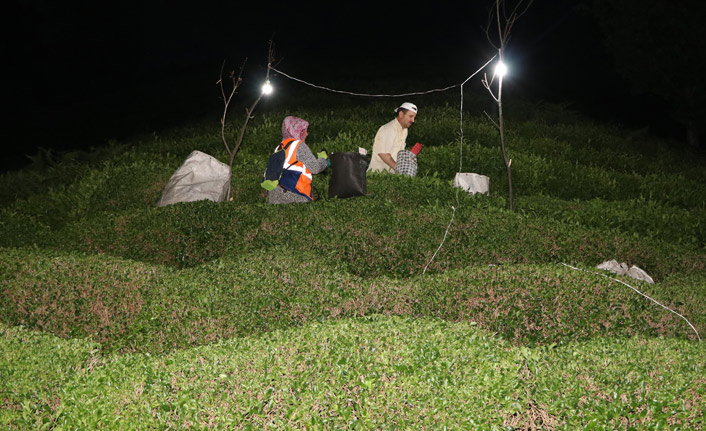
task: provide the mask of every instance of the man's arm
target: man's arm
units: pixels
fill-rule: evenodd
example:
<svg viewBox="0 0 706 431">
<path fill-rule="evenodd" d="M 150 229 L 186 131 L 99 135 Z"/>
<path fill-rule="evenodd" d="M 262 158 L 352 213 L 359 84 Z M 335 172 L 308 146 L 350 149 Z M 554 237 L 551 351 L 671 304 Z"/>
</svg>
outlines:
<svg viewBox="0 0 706 431">
<path fill-rule="evenodd" d="M 396 163 L 394 159 L 392 157 L 390 153 L 380 153 L 378 154 L 384 163 L 385 163 L 389 166 L 394 170 L 396 167 Z"/>
<path fill-rule="evenodd" d="M 391 155 L 393 148 L 393 144 L 396 136 L 395 129 L 385 124 L 384 126 L 380 127 L 375 137 L 373 148 L 373 158 L 378 157 L 387 165 L 391 167 L 394 170 L 396 163 Z"/>
</svg>

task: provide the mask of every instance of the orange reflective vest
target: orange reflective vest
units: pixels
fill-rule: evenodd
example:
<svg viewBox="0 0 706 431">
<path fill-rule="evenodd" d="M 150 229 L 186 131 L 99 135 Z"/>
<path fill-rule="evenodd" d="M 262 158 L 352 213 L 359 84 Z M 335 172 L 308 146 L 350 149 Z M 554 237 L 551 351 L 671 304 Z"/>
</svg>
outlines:
<svg viewBox="0 0 706 431">
<path fill-rule="evenodd" d="M 312 191 L 312 174 L 304 164 L 296 159 L 296 154 L 301 141 L 292 139 L 285 139 L 277 149 L 286 148 L 286 155 L 283 167 L 284 171 L 279 181 L 279 185 L 287 190 L 301 195 L 306 197 L 310 200 L 313 200 Z M 291 141 L 291 145 L 287 146 L 288 145 Z"/>
</svg>

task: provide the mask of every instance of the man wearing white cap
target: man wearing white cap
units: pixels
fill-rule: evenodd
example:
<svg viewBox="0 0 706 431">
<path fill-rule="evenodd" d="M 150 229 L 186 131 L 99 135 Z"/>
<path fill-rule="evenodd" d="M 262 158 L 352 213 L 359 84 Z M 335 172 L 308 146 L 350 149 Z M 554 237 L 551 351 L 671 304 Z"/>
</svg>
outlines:
<svg viewBox="0 0 706 431">
<path fill-rule="evenodd" d="M 371 161 L 367 172 L 372 172 L 383 171 L 391 173 L 395 172 L 398 151 L 405 149 L 407 136 L 409 127 L 414 124 L 417 113 L 417 108 L 413 103 L 405 102 L 395 110 L 396 118 L 380 127 L 376 134 L 372 151 Z"/>
</svg>

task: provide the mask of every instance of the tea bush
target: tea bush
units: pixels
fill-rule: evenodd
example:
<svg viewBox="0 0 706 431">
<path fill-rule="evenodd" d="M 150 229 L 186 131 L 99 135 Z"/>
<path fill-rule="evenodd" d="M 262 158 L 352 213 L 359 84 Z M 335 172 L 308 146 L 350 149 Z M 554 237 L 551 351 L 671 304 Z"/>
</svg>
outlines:
<svg viewBox="0 0 706 431">
<path fill-rule="evenodd" d="M 697 337 L 687 322 L 663 310 L 619 283 L 606 278 L 571 270 L 559 265 L 483 265 L 477 262 L 461 269 L 415 277 L 397 278 L 382 275 L 374 278 L 362 278 L 351 274 L 350 265 L 344 259 L 332 260 L 325 252 L 302 251 L 296 256 L 289 255 L 286 245 L 274 244 L 264 250 L 220 259 L 186 270 L 178 271 L 115 259 L 59 253 L 43 253 L 30 249 L 3 254 L 1 293 L 2 313 L 8 323 L 25 325 L 66 337 L 90 337 L 112 351 L 163 352 L 232 337 L 291 327 L 307 322 L 372 314 L 432 316 L 451 321 L 471 321 L 512 341 L 533 344 L 563 343 L 600 336 L 657 335 L 685 338 Z M 702 310 L 705 304 L 704 277 L 687 279 L 677 277 L 669 279 L 667 291 L 640 284 L 639 288 L 690 319 L 702 331 L 706 324 Z M 687 281 L 693 283 L 691 291 L 684 291 Z"/>
<path fill-rule="evenodd" d="M 231 202 L 202 201 L 155 208 L 165 184 L 190 152 L 197 150 L 227 160 L 217 116 L 111 145 L 94 153 L 39 157 L 34 168 L 0 176 L 0 424 L 9 429 L 145 429 L 157 427 L 273 428 L 446 428 L 521 429 L 539 425 L 552 429 L 703 427 L 704 351 L 696 336 L 706 332 L 705 182 L 702 156 L 681 151 L 642 132 L 595 124 L 557 105 L 509 104 L 507 144 L 512 164 L 516 211 L 508 211 L 508 182 L 496 131 L 482 113 L 488 103 L 469 94 L 461 128 L 458 109 L 440 96 L 419 97 L 420 114 L 407 142 L 423 142 L 418 177 L 368 174 L 366 196 L 347 199 L 328 198 L 329 172 L 314 176 L 315 202 L 304 205 L 269 205 L 259 182 L 269 155 L 279 140 L 282 117 L 295 114 L 310 121 L 309 146 L 331 152 L 370 150 L 377 127 L 393 118 L 390 104 L 370 101 L 345 103 L 305 96 L 286 108 L 265 104 L 249 125 L 233 166 Z M 609 258 L 641 267 L 657 281 L 653 285 L 599 271 L 594 266 Z M 490 194 L 472 196 L 451 186 L 460 170 L 490 176 Z M 239 132 L 236 119 L 224 127 L 230 143 Z M 622 281 L 683 316 L 688 322 L 627 287 Z"/>
<path fill-rule="evenodd" d="M 100 352 L 100 345 L 83 339 L 64 340 L 46 333 L 28 330 L 20 326 L 9 327 L 0 322 L 0 394 L 3 402 L 0 408 L 0 425 L 5 429 L 45 429 L 55 425 L 54 419 L 63 411 L 62 389 L 72 380 L 93 368 L 99 360 Z"/>
<path fill-rule="evenodd" d="M 275 330 L 256 336 L 238 337 L 205 346 L 181 350 L 166 355 L 130 354 L 115 356 L 93 356 L 92 346 L 32 333 L 20 328 L 5 329 L 0 342 L 0 370 L 11 370 L 9 376 L 25 378 L 38 370 L 32 361 L 41 362 L 54 355 L 44 380 L 22 380 L 25 393 L 17 391 L 23 412 L 0 417 L 9 428 L 95 429 L 100 428 L 140 430 L 167 427 L 207 427 L 212 429 L 301 428 L 353 428 L 397 429 L 404 427 L 515 429 L 532 426 L 553 429 L 700 429 L 704 423 L 703 405 L 706 389 L 703 380 L 705 350 L 703 343 L 651 338 L 600 338 L 558 346 L 514 347 L 472 323 L 376 316 L 311 323 L 295 329 Z M 39 396 L 35 402 L 21 399 L 30 390 Z M 20 343 L 32 345 L 32 349 L 18 349 Z M 73 365 L 77 372 L 64 374 Z M 57 384 L 51 389 L 41 381 Z"/>
</svg>

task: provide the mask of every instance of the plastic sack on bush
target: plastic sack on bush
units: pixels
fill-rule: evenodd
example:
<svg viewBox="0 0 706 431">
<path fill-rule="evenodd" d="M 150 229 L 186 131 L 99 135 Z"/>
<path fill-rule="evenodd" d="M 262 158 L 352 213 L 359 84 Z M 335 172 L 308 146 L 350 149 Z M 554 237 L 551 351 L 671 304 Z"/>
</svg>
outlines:
<svg viewBox="0 0 706 431">
<path fill-rule="evenodd" d="M 627 275 L 633 278 L 644 281 L 650 284 L 654 284 L 654 280 L 645 271 L 638 267 L 634 265 L 630 267 L 625 263 L 619 263 L 613 259 L 614 260 L 605 261 L 598 265 L 597 268 L 609 271 L 615 273 L 619 275 Z"/>
<path fill-rule="evenodd" d="M 199 151 L 193 151 L 172 176 L 165 187 L 157 206 L 160 207 L 181 202 L 190 202 L 202 200 L 208 200 L 220 202 L 225 200 L 229 192 L 231 173 L 229 166 L 209 155 Z"/>
<path fill-rule="evenodd" d="M 471 194 L 481 193 L 485 194 L 489 194 L 489 177 L 483 175 L 472 173 L 457 173 L 454 179 L 453 187 L 459 187 Z"/>
</svg>

